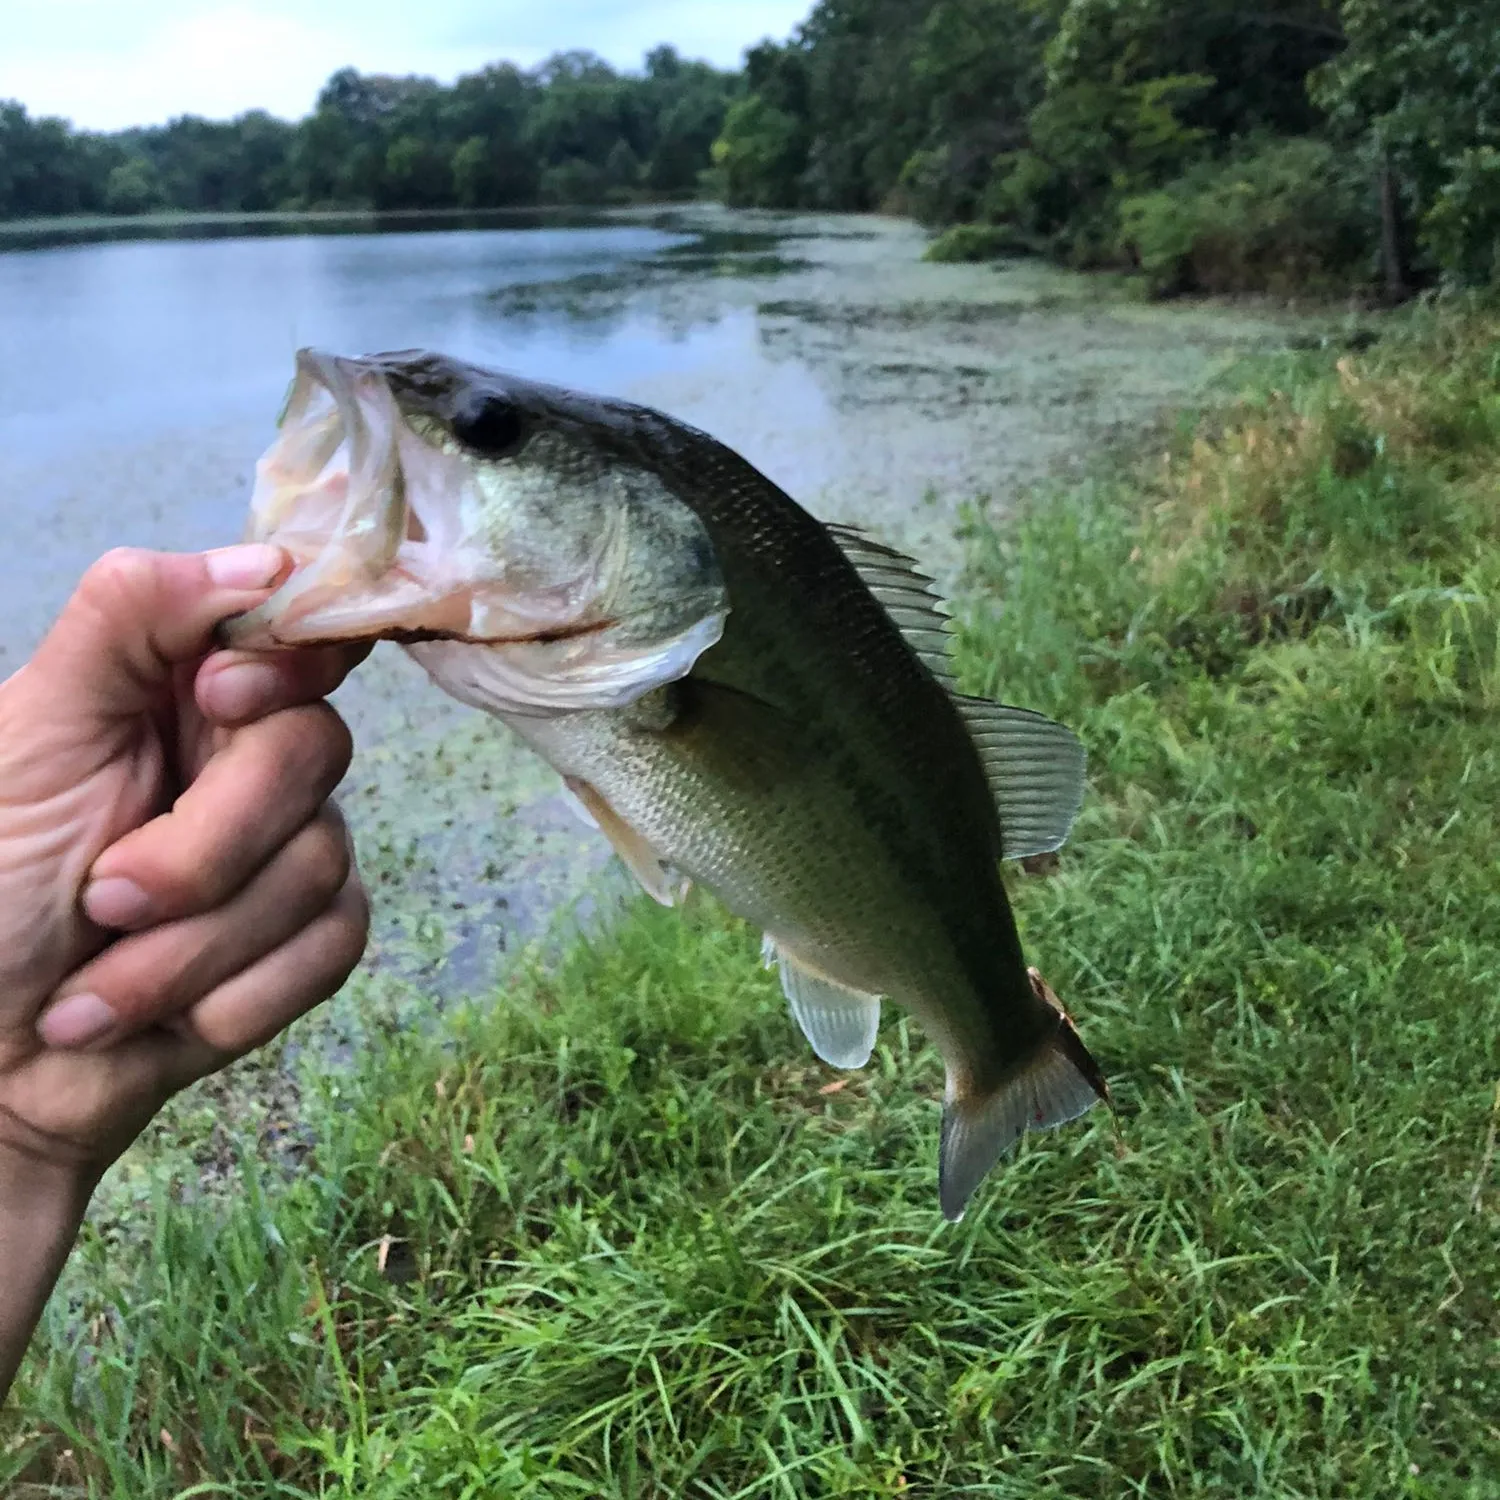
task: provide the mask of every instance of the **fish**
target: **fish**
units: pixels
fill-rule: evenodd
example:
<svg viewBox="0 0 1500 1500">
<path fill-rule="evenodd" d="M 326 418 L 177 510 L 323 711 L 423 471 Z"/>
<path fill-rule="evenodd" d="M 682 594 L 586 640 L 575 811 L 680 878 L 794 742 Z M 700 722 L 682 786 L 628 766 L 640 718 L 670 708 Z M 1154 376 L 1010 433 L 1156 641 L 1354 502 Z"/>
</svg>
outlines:
<svg viewBox="0 0 1500 1500">
<path fill-rule="evenodd" d="M 1040 713 L 960 694 L 949 662 L 950 618 L 933 582 L 908 556 L 859 528 L 822 523 L 737 453 L 707 434 L 650 407 L 554 387 L 418 349 L 353 358 L 302 349 L 276 438 L 257 465 L 247 538 L 281 545 L 294 567 L 267 602 L 221 627 L 223 644 L 258 650 L 394 639 L 452 696 L 497 717 L 552 766 L 649 895 L 670 906 L 694 883 L 759 930 L 794 1019 L 819 1059 L 843 1070 L 865 1066 L 875 1048 L 883 999 L 908 1010 L 939 1049 L 946 1071 L 937 1183 L 942 1214 L 957 1221 L 980 1182 L 1026 1131 L 1058 1126 L 1110 1097 L 1106 1079 L 1060 1003 L 1025 959 L 1002 877 L 1002 863 L 1058 849 L 1082 805 L 1087 757 L 1075 734 Z"/>
</svg>

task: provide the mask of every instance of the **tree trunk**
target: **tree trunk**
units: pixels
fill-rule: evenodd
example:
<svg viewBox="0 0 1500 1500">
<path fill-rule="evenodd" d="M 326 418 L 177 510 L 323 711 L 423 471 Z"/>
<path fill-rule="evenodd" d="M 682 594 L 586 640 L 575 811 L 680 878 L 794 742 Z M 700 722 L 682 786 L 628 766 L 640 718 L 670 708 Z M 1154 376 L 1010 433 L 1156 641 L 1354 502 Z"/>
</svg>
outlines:
<svg viewBox="0 0 1500 1500">
<path fill-rule="evenodd" d="M 1395 304 L 1406 300 L 1411 296 L 1410 281 L 1405 256 L 1399 185 L 1388 149 L 1381 152 L 1380 183 L 1381 233 L 1381 257 L 1385 297 L 1388 303 Z"/>
</svg>

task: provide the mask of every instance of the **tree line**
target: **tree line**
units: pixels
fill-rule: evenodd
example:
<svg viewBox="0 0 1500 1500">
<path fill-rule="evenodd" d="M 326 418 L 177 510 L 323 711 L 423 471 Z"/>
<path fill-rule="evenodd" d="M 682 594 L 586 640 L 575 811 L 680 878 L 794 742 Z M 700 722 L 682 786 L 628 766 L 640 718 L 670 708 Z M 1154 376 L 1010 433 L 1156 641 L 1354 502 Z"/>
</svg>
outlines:
<svg viewBox="0 0 1500 1500">
<path fill-rule="evenodd" d="M 849 210 L 896 208 L 936 224 L 969 223 L 938 246 L 957 256 L 1020 249 L 1042 251 L 1079 266 L 1138 266 L 1158 290 L 1250 290 L 1383 283 L 1393 297 L 1439 275 L 1470 282 L 1496 280 L 1500 226 L 1500 0 L 820 0 L 796 36 L 747 55 L 745 91 L 731 103 L 714 155 L 730 203 Z"/>
<path fill-rule="evenodd" d="M 1382 286 L 1394 297 L 1435 278 L 1484 283 L 1500 276 L 1500 0 L 820 0 L 789 40 L 751 48 L 740 72 L 721 71 L 660 46 L 637 72 L 619 72 L 589 52 L 562 52 L 531 71 L 500 62 L 443 87 L 431 79 L 335 72 L 300 123 L 253 111 L 227 123 L 186 116 L 160 127 L 97 135 L 0 102 L 0 217 L 179 210 L 480 208 L 716 195 L 737 206 L 898 211 L 953 230 L 934 247 L 941 256 L 1036 251 L 1078 266 L 1134 266 L 1161 292 Z"/>
<path fill-rule="evenodd" d="M 587 51 L 562 52 L 531 71 L 500 62 L 444 86 L 428 78 L 370 75 L 347 67 L 329 77 L 311 114 L 294 124 L 255 110 L 225 122 L 184 115 L 163 126 L 104 134 L 74 130 L 62 120 L 30 117 L 20 103 L 0 102 L 0 218 L 92 213 L 133 214 L 162 210 L 251 212 L 277 210 L 490 208 L 541 203 L 597 203 L 642 196 L 669 198 L 695 194 L 739 76 L 684 58 L 667 45 L 649 52 L 639 73 L 622 73 Z"/>
</svg>

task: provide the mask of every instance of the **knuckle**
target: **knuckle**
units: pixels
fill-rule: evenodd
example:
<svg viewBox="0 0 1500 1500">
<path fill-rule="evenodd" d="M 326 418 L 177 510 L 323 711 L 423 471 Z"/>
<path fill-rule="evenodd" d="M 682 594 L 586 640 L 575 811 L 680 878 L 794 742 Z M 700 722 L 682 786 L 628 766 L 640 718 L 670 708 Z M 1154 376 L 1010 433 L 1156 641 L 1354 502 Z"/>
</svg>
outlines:
<svg viewBox="0 0 1500 1500">
<path fill-rule="evenodd" d="M 315 949 L 308 967 L 306 982 L 309 995 L 321 1000 L 336 993 L 358 965 L 364 953 L 368 935 L 368 905 L 363 892 L 355 881 L 316 925 Z"/>
<path fill-rule="evenodd" d="M 341 780 L 351 761 L 353 752 L 352 734 L 338 714 L 328 704 L 319 702 L 286 709 L 280 717 L 277 736 L 282 763 L 278 773 L 284 779 L 315 787 L 321 797 L 326 797 Z"/>
<path fill-rule="evenodd" d="M 302 885 L 313 898 L 325 904 L 332 902 L 342 889 L 349 876 L 351 861 L 349 848 L 340 825 L 331 819 L 320 817 L 299 836 L 296 854 L 298 871 Z"/>
<path fill-rule="evenodd" d="M 352 732 L 334 709 L 325 702 L 312 706 L 320 724 L 325 764 L 335 784 L 343 777 L 351 762 L 354 748 Z"/>
<path fill-rule="evenodd" d="M 91 564 L 80 580 L 76 593 L 79 601 L 91 606 L 112 611 L 120 602 L 135 600 L 154 586 L 156 575 L 156 555 L 140 548 L 120 547 L 110 550 Z"/>
<path fill-rule="evenodd" d="M 337 975 L 336 983 L 342 983 L 358 964 L 364 952 L 369 932 L 369 908 L 368 901 L 361 888 L 333 916 L 334 925 L 330 941 L 330 962 Z"/>
<path fill-rule="evenodd" d="M 245 873 L 242 868 L 243 846 L 239 840 L 224 836 L 201 842 L 174 827 L 179 843 L 161 863 L 152 878 L 152 888 L 160 904 L 171 911 L 184 914 L 207 911 L 228 899 L 244 881 Z"/>
</svg>

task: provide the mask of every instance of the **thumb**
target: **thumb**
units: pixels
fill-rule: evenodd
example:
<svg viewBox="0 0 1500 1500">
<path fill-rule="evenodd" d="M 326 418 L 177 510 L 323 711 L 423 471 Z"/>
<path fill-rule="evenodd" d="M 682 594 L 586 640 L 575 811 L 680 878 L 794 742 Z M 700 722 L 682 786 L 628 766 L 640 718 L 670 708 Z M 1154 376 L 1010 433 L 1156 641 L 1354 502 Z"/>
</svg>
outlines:
<svg viewBox="0 0 1500 1500">
<path fill-rule="evenodd" d="M 251 543 L 198 554 L 175 554 L 123 548 L 106 554 L 87 571 L 48 635 L 14 684 L 26 696 L 44 696 L 46 717 L 77 722 L 80 716 L 98 723 L 133 717 L 156 704 L 178 665 L 196 660 L 211 649 L 213 628 L 225 617 L 254 606 L 286 571 L 289 559 L 279 547 Z"/>
</svg>

